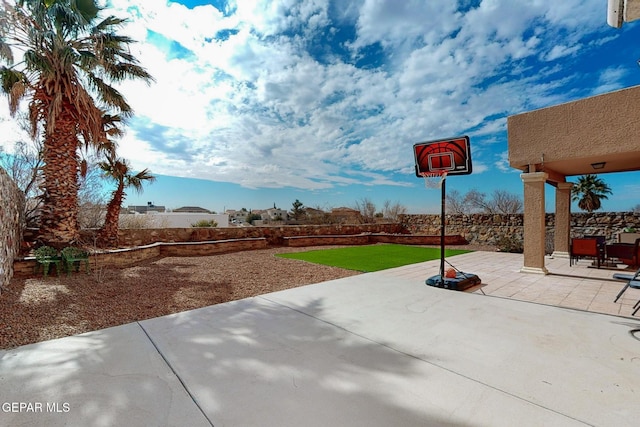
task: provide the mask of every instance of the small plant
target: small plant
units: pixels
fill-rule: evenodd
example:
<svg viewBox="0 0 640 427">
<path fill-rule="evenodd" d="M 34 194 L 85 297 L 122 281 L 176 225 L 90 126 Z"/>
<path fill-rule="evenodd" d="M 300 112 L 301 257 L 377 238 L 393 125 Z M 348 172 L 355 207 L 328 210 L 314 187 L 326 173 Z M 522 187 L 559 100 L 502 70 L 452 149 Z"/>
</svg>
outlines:
<svg viewBox="0 0 640 427">
<path fill-rule="evenodd" d="M 500 252 L 517 253 L 523 253 L 524 249 L 523 246 L 523 242 L 515 236 L 503 236 L 498 240 L 496 244 Z"/>
<path fill-rule="evenodd" d="M 48 246 L 42 246 L 34 250 L 34 255 L 38 261 L 52 259 L 50 258 L 58 257 L 58 252 L 55 248 Z"/>
<path fill-rule="evenodd" d="M 623 232 L 628 233 L 634 233 L 636 232 L 636 228 L 634 227 L 625 227 L 623 230 Z"/>
<path fill-rule="evenodd" d="M 80 248 L 76 247 L 65 247 L 61 252 L 62 256 L 69 259 L 74 258 L 84 258 L 88 256 L 88 253 L 84 250 Z"/>
<path fill-rule="evenodd" d="M 218 225 L 218 223 L 214 220 L 199 220 L 199 221 L 193 224 L 191 224 L 191 227 L 197 228 L 198 227 L 217 227 Z"/>
<path fill-rule="evenodd" d="M 89 271 L 89 253 L 81 248 L 75 247 L 65 247 L 61 252 L 62 258 L 65 264 L 66 270 L 69 275 L 73 269 L 74 263 L 78 263 L 76 271 L 79 271 L 80 264 L 84 263 L 87 274 Z"/>
<path fill-rule="evenodd" d="M 43 273 L 44 277 L 47 277 L 51 263 L 55 265 L 57 274 L 60 275 L 60 270 L 62 259 L 59 255 L 57 249 L 49 246 L 42 246 L 33 251 L 36 258 L 36 266 L 35 271 L 37 272 L 39 264 L 43 269 Z"/>
</svg>

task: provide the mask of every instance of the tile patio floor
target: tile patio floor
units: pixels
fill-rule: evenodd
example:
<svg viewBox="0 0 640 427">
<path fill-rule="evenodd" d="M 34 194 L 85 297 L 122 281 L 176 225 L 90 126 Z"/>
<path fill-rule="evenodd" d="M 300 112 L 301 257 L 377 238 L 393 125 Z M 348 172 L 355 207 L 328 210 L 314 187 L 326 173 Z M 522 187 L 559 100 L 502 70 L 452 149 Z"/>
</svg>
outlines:
<svg viewBox="0 0 640 427">
<path fill-rule="evenodd" d="M 545 264 L 549 275 L 519 273 L 523 263 L 523 254 L 478 251 L 446 259 L 461 271 L 477 274 L 482 280 L 483 285 L 482 290 L 487 295 L 587 311 L 628 317 L 632 317 L 633 306 L 640 298 L 640 289 L 628 289 L 615 304 L 613 300 L 625 283 L 614 279 L 612 275 L 617 272 L 633 274 L 635 270 L 627 269 L 622 265 L 617 269 L 592 267 L 590 260 L 582 260 L 570 267 L 568 258 L 545 257 Z M 423 280 L 428 277 L 437 274 L 439 269 L 439 260 L 402 267 L 391 271 L 392 276 Z M 640 319 L 640 310 L 636 316 Z"/>
</svg>

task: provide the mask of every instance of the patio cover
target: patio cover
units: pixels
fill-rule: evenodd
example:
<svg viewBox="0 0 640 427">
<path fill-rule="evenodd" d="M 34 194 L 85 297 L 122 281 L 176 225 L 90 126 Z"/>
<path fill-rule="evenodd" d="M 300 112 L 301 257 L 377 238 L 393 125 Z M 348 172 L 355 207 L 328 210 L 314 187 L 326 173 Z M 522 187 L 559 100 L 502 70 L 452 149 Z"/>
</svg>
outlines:
<svg viewBox="0 0 640 427">
<path fill-rule="evenodd" d="M 544 186 L 547 182 L 556 188 L 554 255 L 568 257 L 569 249 L 571 194 L 572 183 L 566 181 L 566 177 L 592 173 L 597 174 L 640 170 L 640 120 L 638 116 L 640 109 L 640 85 L 629 88 L 584 99 L 507 117 L 509 165 L 522 171 L 521 177 L 524 185 L 524 263 L 522 272 L 547 273 L 544 263 L 545 245 L 545 209 Z"/>
</svg>

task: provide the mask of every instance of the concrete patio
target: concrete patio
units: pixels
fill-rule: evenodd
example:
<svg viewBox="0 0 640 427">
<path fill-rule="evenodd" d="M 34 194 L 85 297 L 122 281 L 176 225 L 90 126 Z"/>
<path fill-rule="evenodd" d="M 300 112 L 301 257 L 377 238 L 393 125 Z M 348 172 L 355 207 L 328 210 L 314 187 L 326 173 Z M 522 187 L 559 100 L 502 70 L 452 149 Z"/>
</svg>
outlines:
<svg viewBox="0 0 640 427">
<path fill-rule="evenodd" d="M 437 272 L 438 260 L 330 281 L 0 352 L 0 425 L 139 426 L 159 425 L 186 426 L 516 426 L 633 426 L 640 417 L 640 407 L 635 403 L 640 385 L 640 319 L 628 317 L 638 293 L 631 289 L 618 305 L 611 302 L 623 283 L 609 281 L 613 271 L 588 268 L 586 264 L 570 267 L 567 259 L 547 259 L 550 276 L 517 273 L 522 265 L 522 255 L 476 252 L 449 258 L 458 269 L 478 274 L 486 285 L 483 289 L 486 294 L 456 292 L 424 286 L 424 278 Z"/>
</svg>

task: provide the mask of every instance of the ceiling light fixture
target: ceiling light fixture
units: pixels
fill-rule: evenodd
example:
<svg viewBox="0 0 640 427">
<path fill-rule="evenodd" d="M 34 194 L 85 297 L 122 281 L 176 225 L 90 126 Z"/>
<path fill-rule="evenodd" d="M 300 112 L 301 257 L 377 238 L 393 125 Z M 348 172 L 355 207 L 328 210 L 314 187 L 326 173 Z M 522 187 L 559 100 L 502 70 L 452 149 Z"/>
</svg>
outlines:
<svg viewBox="0 0 640 427">
<path fill-rule="evenodd" d="M 592 163 L 591 165 L 594 170 L 599 170 L 604 168 L 606 163 L 607 162 L 595 162 L 597 163 Z"/>
</svg>

